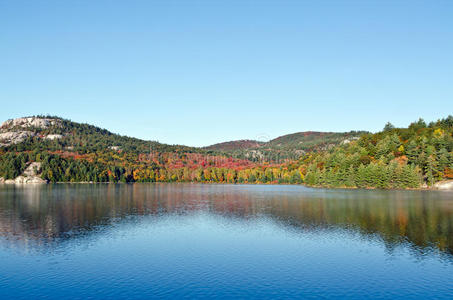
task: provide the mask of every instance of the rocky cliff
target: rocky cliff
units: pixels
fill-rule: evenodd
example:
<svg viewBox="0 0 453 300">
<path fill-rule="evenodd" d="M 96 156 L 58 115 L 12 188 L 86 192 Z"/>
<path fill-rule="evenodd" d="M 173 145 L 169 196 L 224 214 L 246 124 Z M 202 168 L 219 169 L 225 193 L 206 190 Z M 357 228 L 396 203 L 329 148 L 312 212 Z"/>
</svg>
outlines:
<svg viewBox="0 0 453 300">
<path fill-rule="evenodd" d="M 13 144 L 17 144 L 22 142 L 29 138 L 38 137 L 52 140 L 62 138 L 62 135 L 55 134 L 51 134 L 44 136 L 39 135 L 36 130 L 42 130 L 48 128 L 52 126 L 59 126 L 61 123 L 61 121 L 57 119 L 46 118 L 36 117 L 25 117 L 23 118 L 11 119 L 6 121 L 1 124 L 0 129 L 0 147 L 6 147 Z"/>
<path fill-rule="evenodd" d="M 0 127 L 0 129 L 26 128 L 32 128 L 30 127 L 39 128 L 47 128 L 51 126 L 59 124 L 59 120 L 55 119 L 48 118 L 34 117 L 22 117 L 24 118 L 10 119 L 2 123 Z"/>
</svg>

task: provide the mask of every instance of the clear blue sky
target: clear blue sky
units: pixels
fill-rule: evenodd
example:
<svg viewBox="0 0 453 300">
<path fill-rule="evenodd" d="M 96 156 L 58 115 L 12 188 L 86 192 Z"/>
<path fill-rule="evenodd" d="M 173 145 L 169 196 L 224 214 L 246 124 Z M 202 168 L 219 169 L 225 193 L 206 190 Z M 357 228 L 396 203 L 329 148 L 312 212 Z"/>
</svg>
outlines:
<svg viewBox="0 0 453 300">
<path fill-rule="evenodd" d="M 453 1 L 212 1 L 40 1 L 0 0 L 0 120 L 37 114 L 57 115 L 77 121 L 91 123 L 118 133 L 172 144 L 177 143 L 197 146 L 235 139 L 276 137 L 283 134 L 309 130 L 340 131 L 359 129 L 374 131 L 382 129 L 387 120 L 398 126 L 404 126 L 421 117 L 429 121 L 453 114 Z"/>
</svg>

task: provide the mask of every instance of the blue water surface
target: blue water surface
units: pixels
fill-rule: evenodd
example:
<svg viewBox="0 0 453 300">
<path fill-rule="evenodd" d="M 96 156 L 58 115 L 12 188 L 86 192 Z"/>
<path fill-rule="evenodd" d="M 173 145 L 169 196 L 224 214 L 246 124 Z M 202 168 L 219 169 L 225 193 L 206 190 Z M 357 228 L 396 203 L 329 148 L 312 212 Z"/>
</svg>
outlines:
<svg viewBox="0 0 453 300">
<path fill-rule="evenodd" d="M 0 186 L 0 299 L 108 299 L 193 298 L 268 299 L 323 298 L 346 299 L 381 298 L 404 299 L 453 299 L 453 194 L 448 192 L 339 190 L 312 189 L 299 186 L 164 184 L 57 184 L 40 186 Z"/>
</svg>

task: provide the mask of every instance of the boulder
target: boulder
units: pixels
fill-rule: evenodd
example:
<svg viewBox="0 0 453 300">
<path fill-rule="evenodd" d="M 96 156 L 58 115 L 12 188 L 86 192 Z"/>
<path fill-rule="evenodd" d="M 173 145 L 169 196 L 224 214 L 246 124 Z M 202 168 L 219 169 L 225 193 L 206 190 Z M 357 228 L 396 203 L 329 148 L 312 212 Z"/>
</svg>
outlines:
<svg viewBox="0 0 453 300">
<path fill-rule="evenodd" d="M 434 184 L 434 188 L 441 190 L 452 190 L 453 192 L 453 180 L 449 180 L 445 181 L 441 181 Z"/>
<path fill-rule="evenodd" d="M 38 184 L 45 184 L 48 182 L 46 181 L 41 178 L 37 176 L 31 176 L 33 177 L 28 177 L 25 183 Z"/>
<path fill-rule="evenodd" d="M 26 182 L 28 178 L 29 177 L 26 177 L 21 175 L 19 176 L 14 179 L 14 183 L 19 183 L 17 184 L 25 183 L 26 183 Z"/>
<path fill-rule="evenodd" d="M 5 182 L 3 181 L 5 181 L 3 177 L 0 177 L 0 184 L 3 183 Z"/>
<path fill-rule="evenodd" d="M 41 178 L 37 176 L 26 176 L 20 175 L 13 180 L 13 179 L 6 180 L 5 183 L 6 184 L 42 184 L 47 183 L 46 181 Z"/>
</svg>

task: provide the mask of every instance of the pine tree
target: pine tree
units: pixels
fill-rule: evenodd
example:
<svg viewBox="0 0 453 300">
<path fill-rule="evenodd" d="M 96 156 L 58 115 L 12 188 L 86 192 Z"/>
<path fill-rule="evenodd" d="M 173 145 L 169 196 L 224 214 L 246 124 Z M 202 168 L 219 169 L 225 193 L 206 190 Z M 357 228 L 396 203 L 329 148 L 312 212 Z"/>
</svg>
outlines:
<svg viewBox="0 0 453 300">
<path fill-rule="evenodd" d="M 437 163 L 434 156 L 432 155 L 431 155 L 427 157 L 425 168 L 426 178 L 429 185 L 432 186 L 434 183 L 437 170 Z"/>
<path fill-rule="evenodd" d="M 414 164 L 418 163 L 417 162 L 417 159 L 419 154 L 419 150 L 415 141 L 416 140 L 412 140 L 407 144 L 406 149 L 406 155 L 408 158 L 408 162 Z"/>
<path fill-rule="evenodd" d="M 449 155 L 448 151 L 444 148 L 443 148 L 439 150 L 437 154 L 438 168 L 441 173 L 445 168 L 449 167 L 450 163 Z"/>
<path fill-rule="evenodd" d="M 356 170 L 354 168 L 352 164 L 348 169 L 345 175 L 345 186 L 349 187 L 353 187 L 356 186 L 355 183 L 356 174 Z"/>
<path fill-rule="evenodd" d="M 366 181 L 367 177 L 366 167 L 362 164 L 359 165 L 355 178 L 355 185 L 360 188 L 362 188 L 366 187 L 367 183 Z"/>
</svg>

